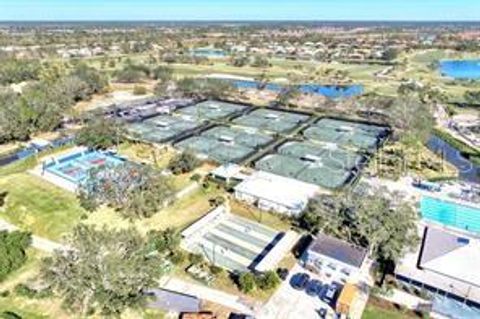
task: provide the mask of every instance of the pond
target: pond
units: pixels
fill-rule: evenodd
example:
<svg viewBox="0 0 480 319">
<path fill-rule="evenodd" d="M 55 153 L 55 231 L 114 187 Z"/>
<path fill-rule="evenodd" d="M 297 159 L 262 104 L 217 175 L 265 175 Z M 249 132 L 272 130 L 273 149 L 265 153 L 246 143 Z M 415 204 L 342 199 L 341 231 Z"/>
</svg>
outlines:
<svg viewBox="0 0 480 319">
<path fill-rule="evenodd" d="M 226 56 L 227 55 L 225 51 L 221 49 L 207 48 L 199 48 L 191 50 L 191 54 L 194 56 L 198 57 L 215 58 L 221 58 Z"/>
<path fill-rule="evenodd" d="M 471 162 L 461 154 L 458 150 L 442 139 L 440 137 L 433 135 L 427 143 L 427 147 L 432 151 L 443 156 L 444 159 L 453 165 L 458 169 L 460 179 L 468 182 L 480 184 L 480 166 L 476 165 Z"/>
<path fill-rule="evenodd" d="M 326 97 L 331 99 L 346 98 L 357 96 L 362 94 L 364 90 L 362 85 L 330 85 L 308 84 L 299 84 L 299 90 L 303 93 L 318 95 L 322 95 Z M 238 80 L 234 80 L 233 83 L 237 88 L 242 89 L 261 89 L 273 91 L 278 92 L 284 89 L 286 87 L 284 85 L 273 83 L 269 83 L 263 84 L 257 81 Z"/>
<path fill-rule="evenodd" d="M 442 60 L 439 67 L 442 76 L 447 76 L 456 79 L 471 79 L 476 80 L 480 79 L 480 60 Z"/>
</svg>

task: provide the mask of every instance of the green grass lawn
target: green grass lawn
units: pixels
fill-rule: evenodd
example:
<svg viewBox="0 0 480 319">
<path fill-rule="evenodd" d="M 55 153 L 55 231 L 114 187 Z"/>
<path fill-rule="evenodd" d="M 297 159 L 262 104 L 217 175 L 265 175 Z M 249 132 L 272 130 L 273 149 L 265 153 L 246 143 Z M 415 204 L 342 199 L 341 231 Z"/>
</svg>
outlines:
<svg viewBox="0 0 480 319">
<path fill-rule="evenodd" d="M 0 217 L 26 230 L 32 231 L 36 235 L 56 240 L 61 239 L 62 235 L 71 230 L 73 226 L 79 222 L 81 216 L 86 213 L 80 206 L 74 193 L 70 193 L 47 182 L 38 177 L 25 173 L 18 173 L 0 177 L 0 191 L 8 193 L 5 207 L 0 209 Z"/>
<path fill-rule="evenodd" d="M 3 282 L 0 282 L 0 291 L 3 292 L 8 291 L 9 295 L 5 297 L 0 297 L 0 314 L 5 311 L 12 312 L 26 319 L 34 319 L 55 318 L 58 314 L 54 308 L 53 304 L 44 300 L 39 302 L 15 295 L 14 288 L 17 284 L 22 283 L 31 278 L 33 278 L 37 275 L 40 265 L 41 258 L 46 255 L 44 253 L 30 248 L 27 252 L 28 258 L 26 263 L 19 269 L 10 274 Z M 47 315 L 46 309 L 52 309 L 51 316 Z"/>
<path fill-rule="evenodd" d="M 407 309 L 398 308 L 393 304 L 375 297 L 371 296 L 363 314 L 361 319 L 416 319 L 420 319 L 421 317 L 417 315 L 412 311 Z"/>
<path fill-rule="evenodd" d="M 407 314 L 397 311 L 387 310 L 379 308 L 374 306 L 368 305 L 363 314 L 362 319 L 387 319 L 385 318 L 392 319 L 403 319 L 414 318 Z"/>
</svg>

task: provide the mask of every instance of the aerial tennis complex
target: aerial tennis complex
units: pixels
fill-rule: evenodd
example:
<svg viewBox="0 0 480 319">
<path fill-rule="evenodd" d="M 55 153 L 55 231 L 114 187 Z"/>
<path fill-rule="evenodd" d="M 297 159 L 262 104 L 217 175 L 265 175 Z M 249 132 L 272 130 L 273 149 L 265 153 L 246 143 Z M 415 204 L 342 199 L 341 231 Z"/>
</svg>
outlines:
<svg viewBox="0 0 480 319">
<path fill-rule="evenodd" d="M 368 161 L 368 156 L 379 148 L 388 136 L 390 131 L 388 127 L 367 123 L 330 118 L 319 118 L 309 113 L 275 108 L 262 108 L 248 105 L 219 101 L 205 101 L 180 107 L 168 114 L 163 114 L 133 122 L 128 123 L 128 130 L 134 138 L 154 143 L 170 143 L 176 148 L 182 150 L 191 150 L 201 157 L 220 164 L 237 163 L 249 165 L 259 170 L 313 184 L 328 189 L 339 189 L 356 179 L 364 163 Z"/>
</svg>

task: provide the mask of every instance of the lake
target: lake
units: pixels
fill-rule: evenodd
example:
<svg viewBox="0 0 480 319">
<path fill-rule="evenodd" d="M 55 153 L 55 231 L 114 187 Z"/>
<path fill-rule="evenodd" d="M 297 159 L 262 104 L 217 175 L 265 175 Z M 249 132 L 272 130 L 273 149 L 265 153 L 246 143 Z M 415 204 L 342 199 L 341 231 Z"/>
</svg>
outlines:
<svg viewBox="0 0 480 319">
<path fill-rule="evenodd" d="M 480 79 L 480 60 L 444 60 L 440 62 L 440 71 L 443 76 L 447 76 L 456 79 L 471 79 L 476 80 Z"/>
</svg>

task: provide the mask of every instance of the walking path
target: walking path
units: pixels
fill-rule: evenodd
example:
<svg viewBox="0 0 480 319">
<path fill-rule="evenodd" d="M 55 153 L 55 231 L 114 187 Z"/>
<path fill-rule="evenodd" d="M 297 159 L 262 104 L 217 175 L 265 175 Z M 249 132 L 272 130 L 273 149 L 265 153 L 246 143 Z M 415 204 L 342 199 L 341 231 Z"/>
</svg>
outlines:
<svg viewBox="0 0 480 319">
<path fill-rule="evenodd" d="M 32 235 L 32 247 L 44 251 L 51 253 L 56 250 L 66 250 L 67 246 L 61 244 L 44 238 L 38 236 Z M 19 229 L 18 227 L 5 221 L 0 219 L 0 230 L 14 231 Z"/>
</svg>

